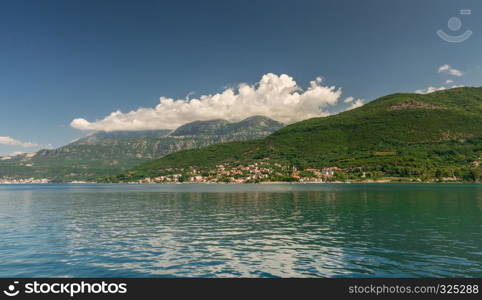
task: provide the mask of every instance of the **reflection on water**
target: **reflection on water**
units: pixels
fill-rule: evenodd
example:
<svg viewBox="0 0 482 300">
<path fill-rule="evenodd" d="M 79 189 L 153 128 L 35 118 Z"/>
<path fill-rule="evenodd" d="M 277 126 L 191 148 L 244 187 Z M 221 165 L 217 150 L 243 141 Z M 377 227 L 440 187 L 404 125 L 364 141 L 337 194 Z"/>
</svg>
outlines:
<svg viewBox="0 0 482 300">
<path fill-rule="evenodd" d="M 153 186 L 93 185 L 0 186 L 0 276 L 85 276 L 89 277 L 120 276 L 243 277 L 382 276 L 482 276 L 482 185 L 456 185 L 396 184 L 352 185 L 157 185 Z"/>
</svg>

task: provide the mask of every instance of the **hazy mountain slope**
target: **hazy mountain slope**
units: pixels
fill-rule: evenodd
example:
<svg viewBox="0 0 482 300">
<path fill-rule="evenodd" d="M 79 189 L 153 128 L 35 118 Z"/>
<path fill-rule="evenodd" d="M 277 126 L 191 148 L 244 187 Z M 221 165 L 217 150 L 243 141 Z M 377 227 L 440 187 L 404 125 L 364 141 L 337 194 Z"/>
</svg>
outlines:
<svg viewBox="0 0 482 300">
<path fill-rule="evenodd" d="M 51 150 L 42 150 L 32 155 L 20 155 L 10 159 L 0 161 L 0 177 L 6 176 L 13 177 L 47 177 L 62 181 L 86 179 L 92 179 L 99 175 L 114 174 L 124 169 L 131 168 L 141 163 L 181 150 L 203 147 L 214 144 L 232 141 L 242 141 L 262 138 L 281 128 L 282 124 L 268 118 L 257 116 L 235 123 L 230 123 L 224 120 L 197 121 L 183 125 L 176 130 L 131 131 L 97 132 L 77 140 L 65 146 Z"/>
<path fill-rule="evenodd" d="M 240 136 L 244 137 L 244 139 L 251 139 L 252 136 L 266 136 L 281 128 L 282 124 L 269 118 L 262 116 L 254 116 L 235 123 L 230 123 L 225 120 L 195 121 L 184 125 L 175 130 L 170 136 L 191 136 L 210 135 L 214 136 L 217 135 Z"/>
</svg>

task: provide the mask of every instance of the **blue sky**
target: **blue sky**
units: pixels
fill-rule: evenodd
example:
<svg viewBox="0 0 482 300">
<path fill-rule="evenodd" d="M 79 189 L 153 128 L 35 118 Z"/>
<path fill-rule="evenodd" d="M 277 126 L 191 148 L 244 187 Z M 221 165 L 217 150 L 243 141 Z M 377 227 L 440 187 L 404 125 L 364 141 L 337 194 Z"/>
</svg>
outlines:
<svg viewBox="0 0 482 300">
<path fill-rule="evenodd" d="M 412 92 L 429 88 L 455 85 L 482 86 L 482 2 L 437 0 L 413 1 L 352 0 L 314 1 L 303 0 L 293 1 L 213 1 L 1 1 L 0 11 L 0 155 L 21 151 L 32 151 L 42 147 L 62 145 L 86 133 L 71 126 L 73 119 L 86 120 L 76 128 L 100 128 L 108 123 L 95 123 L 118 110 L 124 113 L 141 108 L 152 109 L 159 103 L 159 98 L 180 99 L 218 93 L 242 83 L 254 85 L 266 74 L 273 73 L 275 84 L 291 84 L 277 76 L 287 74 L 305 91 L 319 75 L 324 79 L 318 85 L 341 88 L 342 93 L 337 102 L 326 104 L 326 112 L 340 111 L 352 104 L 344 102 L 347 96 L 368 101 L 392 92 Z M 470 29 L 474 34 L 463 43 L 447 43 L 434 33 L 440 29 L 455 35 Z M 168 122 L 173 124 L 200 116 L 185 113 L 181 118 L 164 107 L 160 113 L 167 118 L 157 126 Z M 450 31 L 446 24 L 451 17 L 459 17 L 463 26 L 457 31 Z M 471 15 L 460 15 L 460 9 L 471 9 Z M 459 70 L 462 76 L 456 76 L 449 70 Z M 439 68 L 445 65 L 451 66 L 438 73 Z M 308 110 L 299 109 L 298 116 Z"/>
</svg>

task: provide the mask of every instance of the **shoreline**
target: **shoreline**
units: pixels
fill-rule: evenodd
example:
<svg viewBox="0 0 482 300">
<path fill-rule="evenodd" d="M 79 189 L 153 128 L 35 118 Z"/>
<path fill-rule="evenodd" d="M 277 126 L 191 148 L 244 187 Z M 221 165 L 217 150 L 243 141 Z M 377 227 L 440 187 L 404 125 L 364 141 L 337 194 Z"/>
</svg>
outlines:
<svg viewBox="0 0 482 300">
<path fill-rule="evenodd" d="M 458 181 L 459 182 L 448 181 L 444 182 L 428 181 L 359 181 L 355 181 L 353 182 L 270 182 L 248 183 L 229 183 L 207 182 L 195 182 L 161 183 L 128 183 L 130 182 L 122 183 L 110 183 L 88 182 L 60 182 L 38 183 L 0 183 L 0 186 L 5 185 L 61 185 L 104 185 L 102 184 L 111 185 L 196 185 L 194 184 L 203 185 L 305 185 L 316 185 L 314 184 L 323 185 L 361 184 L 481 184 L 482 182 Z"/>
</svg>

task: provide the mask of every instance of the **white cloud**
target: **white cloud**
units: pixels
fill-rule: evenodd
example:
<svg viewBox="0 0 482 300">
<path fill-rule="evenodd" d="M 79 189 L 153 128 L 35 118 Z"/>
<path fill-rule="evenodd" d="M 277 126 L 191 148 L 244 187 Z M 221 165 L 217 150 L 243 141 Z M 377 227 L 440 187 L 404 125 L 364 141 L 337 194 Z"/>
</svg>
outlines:
<svg viewBox="0 0 482 300">
<path fill-rule="evenodd" d="M 341 89 L 334 86 L 322 86 L 322 77 L 317 77 L 305 91 L 299 87 L 293 78 L 285 74 L 279 75 L 269 73 L 264 75 L 258 83 L 253 85 L 242 83 L 236 88 L 227 88 L 223 92 L 211 95 L 205 95 L 198 98 L 184 99 L 160 98 L 160 103 L 153 108 L 141 108 L 125 113 L 118 111 L 113 112 L 101 120 L 90 122 L 82 118 L 74 119 L 70 125 L 74 128 L 82 130 L 101 130 L 105 131 L 126 130 L 173 129 L 188 122 L 199 120 L 205 120 L 221 118 L 231 121 L 237 121 L 255 115 L 263 115 L 288 124 L 309 118 L 329 115 L 326 109 L 338 103 L 342 93 Z"/>
<path fill-rule="evenodd" d="M 453 88 L 464 87 L 463 85 L 454 85 L 448 88 L 443 86 L 439 87 L 433 87 L 431 86 L 424 90 L 416 90 L 415 93 L 420 94 L 428 94 L 437 91 L 439 91 Z"/>
<path fill-rule="evenodd" d="M 7 136 L 0 136 L 0 144 L 5 145 L 12 146 L 25 147 L 23 148 L 35 147 L 39 146 L 39 145 L 29 142 L 23 142 L 19 141 Z"/>
<path fill-rule="evenodd" d="M 422 90 L 416 90 L 415 93 L 420 94 L 428 94 L 436 91 L 445 90 L 446 88 L 442 86 L 443 87 L 433 87 L 431 86 L 426 89 Z"/>
<path fill-rule="evenodd" d="M 347 103 L 352 103 L 354 99 L 353 97 L 348 97 L 342 102 Z"/>
<path fill-rule="evenodd" d="M 455 76 L 460 77 L 462 76 L 462 72 L 461 71 L 451 67 L 450 65 L 446 64 L 438 68 L 438 73 L 446 73 Z"/>
<path fill-rule="evenodd" d="M 446 80 L 445 84 L 450 84 L 454 82 L 455 81 L 449 79 L 447 80 Z"/>
<path fill-rule="evenodd" d="M 348 110 L 354 109 L 362 106 L 365 104 L 363 99 L 358 99 L 354 101 L 347 109 Z"/>
</svg>

